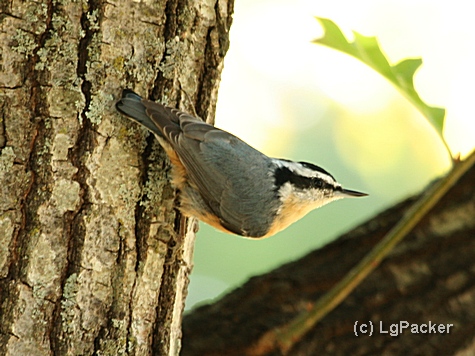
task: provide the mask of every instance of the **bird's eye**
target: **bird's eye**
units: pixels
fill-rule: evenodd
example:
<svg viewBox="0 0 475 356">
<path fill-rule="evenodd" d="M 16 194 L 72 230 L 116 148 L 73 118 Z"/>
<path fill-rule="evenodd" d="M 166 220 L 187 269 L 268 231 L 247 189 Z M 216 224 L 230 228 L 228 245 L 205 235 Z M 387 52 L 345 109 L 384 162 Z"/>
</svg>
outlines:
<svg viewBox="0 0 475 356">
<path fill-rule="evenodd" d="M 322 180 L 317 178 L 313 180 L 313 186 L 316 188 L 322 188 L 323 186 L 324 185 Z"/>
</svg>

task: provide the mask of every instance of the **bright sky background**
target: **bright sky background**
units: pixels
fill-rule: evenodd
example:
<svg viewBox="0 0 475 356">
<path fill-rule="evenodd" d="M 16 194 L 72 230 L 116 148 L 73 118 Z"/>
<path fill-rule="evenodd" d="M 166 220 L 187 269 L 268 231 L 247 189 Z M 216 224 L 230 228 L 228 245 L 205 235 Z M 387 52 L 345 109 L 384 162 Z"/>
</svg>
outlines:
<svg viewBox="0 0 475 356">
<path fill-rule="evenodd" d="M 218 103 L 216 125 L 234 134 L 268 155 L 316 163 L 331 172 L 346 188 L 370 192 L 369 198 L 343 200 L 317 210 L 282 233 L 263 241 L 251 241 L 217 232 L 201 223 L 195 253 L 195 268 L 192 275 L 188 307 L 201 300 L 211 298 L 254 275 L 262 273 L 311 251 L 392 204 L 420 190 L 430 181 L 449 168 L 448 156 L 439 138 L 421 115 L 383 78 L 355 59 L 326 47 L 310 43 L 323 33 L 314 16 L 330 18 L 351 38 L 353 30 L 368 36 L 377 36 L 381 46 L 393 64 L 407 57 L 422 57 L 423 65 L 416 74 L 415 85 L 422 99 L 430 105 L 446 107 L 447 113 L 444 135 L 453 152 L 467 155 L 475 146 L 475 121 L 472 107 L 475 78 L 475 23 L 473 19 L 473 3 L 464 1 L 442 1 L 404 0 L 391 1 L 371 0 L 362 1 L 262 0 L 236 0 L 234 20 L 231 30 L 231 47 L 226 57 Z"/>
</svg>

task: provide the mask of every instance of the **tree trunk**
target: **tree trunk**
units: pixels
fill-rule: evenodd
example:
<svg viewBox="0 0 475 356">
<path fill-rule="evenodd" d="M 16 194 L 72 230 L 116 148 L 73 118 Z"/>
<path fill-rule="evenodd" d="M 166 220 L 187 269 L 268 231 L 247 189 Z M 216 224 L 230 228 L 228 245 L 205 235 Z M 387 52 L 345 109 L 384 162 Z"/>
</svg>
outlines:
<svg viewBox="0 0 475 356">
<path fill-rule="evenodd" d="M 229 0 L 90 1 L 12 0 L 0 4 L 0 291 L 0 355 L 177 355 L 181 342 L 181 320 L 190 270 L 196 224 L 183 218 L 175 209 L 175 193 L 168 181 L 169 163 L 158 143 L 143 129 L 118 114 L 113 106 L 123 87 L 131 87 L 144 96 L 193 112 L 193 107 L 204 120 L 213 121 L 220 74 L 227 49 L 233 2 Z"/>
<path fill-rule="evenodd" d="M 475 355 L 475 167 L 472 167 L 406 238 L 391 253 L 373 273 L 339 306 L 316 325 L 302 340 L 296 341 L 288 355 L 455 355 Z M 283 266 L 265 275 L 253 278 L 242 287 L 232 292 L 214 304 L 201 307 L 185 317 L 183 324 L 184 343 L 182 355 L 279 355 L 283 352 L 274 345 L 266 344 L 266 333 L 274 331 L 308 308 L 343 277 L 384 235 L 398 221 L 415 198 L 411 198 L 391 208 L 321 249 L 312 252 L 301 259 Z"/>
</svg>

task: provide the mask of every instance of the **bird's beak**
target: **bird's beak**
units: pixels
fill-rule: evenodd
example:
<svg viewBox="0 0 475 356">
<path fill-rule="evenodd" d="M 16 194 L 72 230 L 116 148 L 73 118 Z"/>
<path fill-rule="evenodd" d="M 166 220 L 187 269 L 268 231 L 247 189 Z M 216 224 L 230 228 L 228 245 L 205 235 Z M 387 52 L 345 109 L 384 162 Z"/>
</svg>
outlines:
<svg viewBox="0 0 475 356">
<path fill-rule="evenodd" d="M 368 194 L 351 190 L 344 189 L 340 189 L 342 190 L 337 192 L 342 195 L 344 197 L 360 197 L 367 196 Z"/>
</svg>

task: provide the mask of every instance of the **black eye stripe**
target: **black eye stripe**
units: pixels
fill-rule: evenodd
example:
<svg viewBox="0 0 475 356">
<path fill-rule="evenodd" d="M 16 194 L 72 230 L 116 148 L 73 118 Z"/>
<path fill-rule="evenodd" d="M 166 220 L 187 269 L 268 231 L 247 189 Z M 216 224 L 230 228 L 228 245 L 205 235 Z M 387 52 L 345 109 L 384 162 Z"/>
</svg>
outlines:
<svg viewBox="0 0 475 356">
<path fill-rule="evenodd" d="M 297 188 L 302 189 L 312 188 L 329 189 L 334 189 L 334 187 L 326 182 L 322 179 L 317 177 L 304 177 L 296 174 L 286 167 L 278 167 L 275 172 L 275 185 L 277 190 L 283 185 L 288 182 Z"/>
<path fill-rule="evenodd" d="M 315 187 L 321 188 L 324 187 L 324 183 L 322 179 L 314 178 L 312 180 L 312 185 Z"/>
<path fill-rule="evenodd" d="M 336 180 L 331 174 L 321 167 L 318 166 L 308 162 L 304 162 L 300 161 L 301 162 L 296 162 L 302 165 L 303 167 L 319 172 L 327 175 L 333 179 L 335 182 Z M 296 163 L 292 161 L 287 159 L 281 159 L 279 160 L 289 162 L 294 164 Z"/>
</svg>

